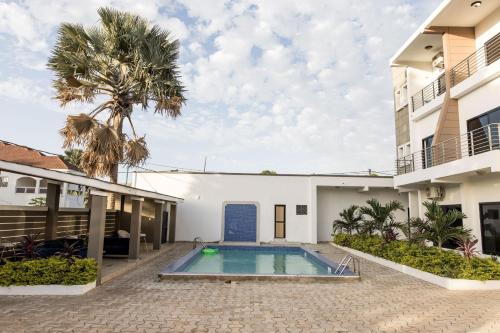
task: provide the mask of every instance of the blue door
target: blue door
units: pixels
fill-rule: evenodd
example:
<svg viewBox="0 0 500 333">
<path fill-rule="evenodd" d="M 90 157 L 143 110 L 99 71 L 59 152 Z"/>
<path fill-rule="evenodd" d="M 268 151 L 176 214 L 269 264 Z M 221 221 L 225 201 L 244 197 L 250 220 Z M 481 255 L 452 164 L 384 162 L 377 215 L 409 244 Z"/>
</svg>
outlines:
<svg viewBox="0 0 500 333">
<path fill-rule="evenodd" d="M 257 208 L 255 204 L 227 204 L 225 207 L 224 236 L 224 241 L 254 242 L 256 241 Z"/>
</svg>

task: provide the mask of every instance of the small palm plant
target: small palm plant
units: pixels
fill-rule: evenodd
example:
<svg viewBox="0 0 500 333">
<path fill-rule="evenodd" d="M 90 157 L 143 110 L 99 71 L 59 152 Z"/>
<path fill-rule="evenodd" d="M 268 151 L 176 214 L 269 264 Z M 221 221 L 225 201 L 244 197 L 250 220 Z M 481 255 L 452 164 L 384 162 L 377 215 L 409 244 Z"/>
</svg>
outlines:
<svg viewBox="0 0 500 333">
<path fill-rule="evenodd" d="M 395 230 L 402 228 L 402 224 L 396 221 L 394 214 L 397 210 L 404 210 L 403 205 L 398 201 L 391 201 L 383 205 L 376 199 L 373 198 L 367 201 L 368 206 L 362 207 L 360 209 L 361 214 L 366 216 L 370 219 L 365 220 L 366 228 L 371 233 L 377 230 L 386 241 L 396 240 L 397 236 L 397 231 Z"/>
<path fill-rule="evenodd" d="M 470 237 L 470 230 L 464 228 L 460 226 L 454 226 L 455 222 L 460 219 L 465 219 L 466 215 L 459 211 L 454 209 L 446 212 L 441 208 L 437 202 L 433 200 L 424 202 L 423 204 L 427 210 L 425 214 L 426 220 L 420 220 L 417 225 L 423 232 L 424 237 L 428 240 L 433 242 L 439 249 L 442 249 L 442 245 L 447 241 Z"/>
<path fill-rule="evenodd" d="M 361 214 L 359 212 L 359 207 L 356 205 L 351 205 L 349 208 L 345 209 L 339 214 L 340 218 L 333 221 L 333 233 L 341 232 L 345 230 L 348 234 L 352 234 L 353 230 L 359 232 L 359 229 L 362 218 Z"/>
<path fill-rule="evenodd" d="M 425 240 L 425 236 L 424 234 L 425 230 L 422 226 L 424 223 L 422 219 L 418 217 L 414 217 L 410 219 L 409 223 L 403 223 L 401 228 L 400 229 L 403 233 L 407 240 L 411 243 L 421 243 Z"/>
</svg>

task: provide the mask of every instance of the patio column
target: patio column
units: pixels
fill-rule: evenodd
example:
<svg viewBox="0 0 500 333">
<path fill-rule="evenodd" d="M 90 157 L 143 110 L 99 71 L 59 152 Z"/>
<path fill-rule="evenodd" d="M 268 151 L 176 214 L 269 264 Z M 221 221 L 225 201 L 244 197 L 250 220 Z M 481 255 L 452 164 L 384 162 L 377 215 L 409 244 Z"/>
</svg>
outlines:
<svg viewBox="0 0 500 333">
<path fill-rule="evenodd" d="M 132 209 L 130 225 L 129 255 L 129 259 L 139 259 L 140 245 L 141 221 L 142 213 L 142 207 L 144 199 L 139 197 L 131 197 L 132 203 Z"/>
<path fill-rule="evenodd" d="M 155 200 L 155 222 L 153 232 L 153 250 L 160 250 L 161 245 L 162 225 L 164 207 L 165 201 Z"/>
<path fill-rule="evenodd" d="M 107 204 L 107 193 L 99 191 L 92 190 L 90 191 L 91 201 L 88 236 L 88 242 L 87 257 L 95 259 L 98 265 L 97 284 L 100 285 L 101 279 L 101 275 L 105 229 L 106 212 Z"/>
<path fill-rule="evenodd" d="M 170 202 L 169 206 L 168 223 L 169 223 L 168 234 L 168 242 L 170 243 L 174 243 L 175 241 L 176 220 L 176 214 L 177 208 L 176 204 Z"/>
<path fill-rule="evenodd" d="M 45 241 L 57 239 L 57 224 L 61 191 L 61 184 L 57 182 L 53 182 L 49 181 L 47 185 L 46 201 L 47 209 L 47 216 L 45 230 Z"/>
</svg>

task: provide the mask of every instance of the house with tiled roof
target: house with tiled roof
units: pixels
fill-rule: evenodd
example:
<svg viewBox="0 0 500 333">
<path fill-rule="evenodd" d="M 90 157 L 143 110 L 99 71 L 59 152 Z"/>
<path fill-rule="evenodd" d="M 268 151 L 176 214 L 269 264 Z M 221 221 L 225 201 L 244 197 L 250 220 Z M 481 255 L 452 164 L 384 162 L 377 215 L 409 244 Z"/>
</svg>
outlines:
<svg viewBox="0 0 500 333">
<path fill-rule="evenodd" d="M 31 204 L 39 198 L 44 198 L 47 191 L 47 180 L 45 179 L 12 173 L 0 170 L 0 205 L 27 205 Z M 49 155 L 28 147 L 0 140 L 0 160 L 52 170 L 82 175 L 83 173 L 74 165 L 66 161 L 63 157 L 55 155 Z M 64 183 L 61 188 L 60 206 L 74 208 L 84 207 L 84 196 L 81 188 L 76 185 Z M 43 199 L 37 200 L 43 202 Z"/>
</svg>

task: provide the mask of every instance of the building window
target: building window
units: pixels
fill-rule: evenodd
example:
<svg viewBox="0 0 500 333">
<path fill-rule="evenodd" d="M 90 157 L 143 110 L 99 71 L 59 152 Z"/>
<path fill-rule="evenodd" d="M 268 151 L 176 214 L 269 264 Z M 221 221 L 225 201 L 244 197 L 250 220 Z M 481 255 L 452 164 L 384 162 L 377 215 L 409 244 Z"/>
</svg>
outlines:
<svg viewBox="0 0 500 333">
<path fill-rule="evenodd" d="M 0 188 L 3 187 L 8 187 L 8 176 L 0 176 Z"/>
<path fill-rule="evenodd" d="M 422 159 L 423 169 L 434 166 L 433 165 L 432 163 L 433 157 L 432 145 L 433 141 L 433 135 L 432 135 L 428 137 L 427 137 L 422 140 Z"/>
<path fill-rule="evenodd" d="M 445 214 L 452 210 L 457 210 L 462 213 L 462 209 L 460 204 L 455 204 L 457 205 L 441 205 L 442 210 Z M 459 246 L 457 240 L 453 239 L 454 240 L 449 240 L 443 243 L 442 245 L 444 248 L 455 249 Z M 463 221 L 462 219 L 458 219 L 450 226 L 453 227 L 463 227 Z"/>
<path fill-rule="evenodd" d="M 493 255 L 500 255 L 500 203 L 480 203 L 480 214 L 481 230 L 483 253 Z"/>
<path fill-rule="evenodd" d="M 485 43 L 486 59 L 487 65 L 489 65 L 500 59 L 500 52 L 499 48 L 500 42 L 500 32 L 493 37 Z"/>
<path fill-rule="evenodd" d="M 16 180 L 16 184 L 15 191 L 17 193 L 35 193 L 36 184 L 36 180 L 34 178 L 28 177 L 21 177 Z"/>
<path fill-rule="evenodd" d="M 296 205 L 296 215 L 307 215 L 307 205 Z"/>
<path fill-rule="evenodd" d="M 41 179 L 43 180 L 40 180 L 38 193 L 42 194 L 46 194 L 47 192 L 48 183 L 46 179 Z"/>
<path fill-rule="evenodd" d="M 486 152 L 492 149 L 499 149 L 500 147 L 499 135 L 500 111 L 500 107 L 498 107 L 480 116 L 467 121 L 468 138 L 469 146 L 469 154 L 470 156 Z"/>
</svg>

